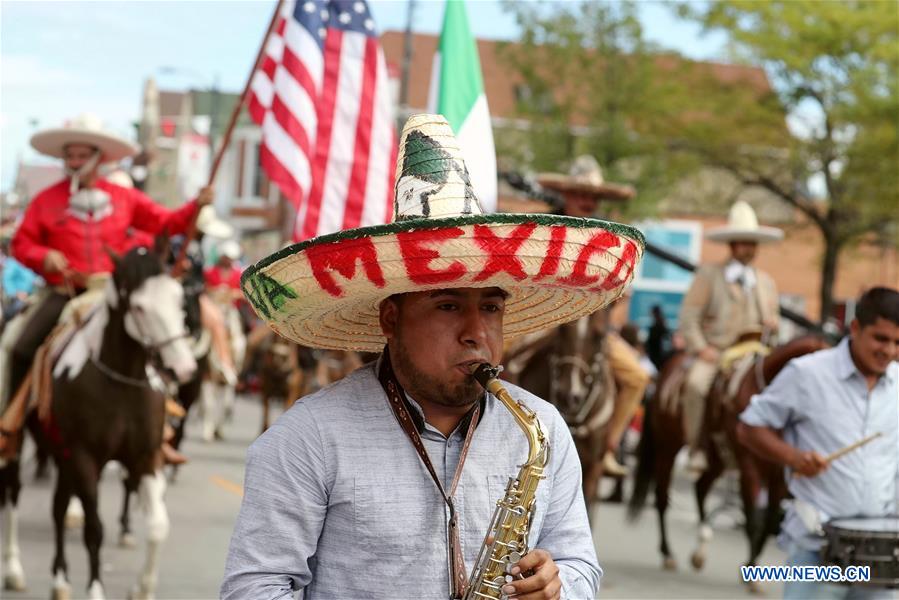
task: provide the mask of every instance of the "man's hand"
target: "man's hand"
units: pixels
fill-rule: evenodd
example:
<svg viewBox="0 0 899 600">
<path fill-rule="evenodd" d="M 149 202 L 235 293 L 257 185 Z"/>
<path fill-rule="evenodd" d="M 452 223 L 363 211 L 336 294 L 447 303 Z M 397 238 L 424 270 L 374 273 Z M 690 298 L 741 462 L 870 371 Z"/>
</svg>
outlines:
<svg viewBox="0 0 899 600">
<path fill-rule="evenodd" d="M 562 584 L 559 575 L 559 570 L 548 551 L 540 549 L 534 549 L 524 556 L 511 571 L 514 576 L 524 572 L 527 576 L 523 579 L 504 585 L 503 592 L 511 598 L 515 598 L 519 600 L 556 600 L 560 598 Z"/>
<path fill-rule="evenodd" d="M 199 207 L 203 207 L 212 203 L 214 199 L 215 191 L 213 186 L 206 186 L 201 189 L 196 199 L 196 202 Z"/>
<path fill-rule="evenodd" d="M 44 257 L 43 264 L 44 271 L 49 274 L 59 273 L 66 269 L 69 263 L 64 254 L 51 248 Z"/>
<path fill-rule="evenodd" d="M 720 353 L 715 347 L 711 346 L 707 346 L 698 353 L 698 357 L 702 360 L 709 363 L 716 364 L 718 363 L 720 357 Z"/>
<path fill-rule="evenodd" d="M 808 477 L 812 477 L 816 476 L 828 468 L 829 464 L 825 458 L 813 451 L 801 451 L 797 449 L 789 463 L 789 465 L 795 473 Z"/>
</svg>

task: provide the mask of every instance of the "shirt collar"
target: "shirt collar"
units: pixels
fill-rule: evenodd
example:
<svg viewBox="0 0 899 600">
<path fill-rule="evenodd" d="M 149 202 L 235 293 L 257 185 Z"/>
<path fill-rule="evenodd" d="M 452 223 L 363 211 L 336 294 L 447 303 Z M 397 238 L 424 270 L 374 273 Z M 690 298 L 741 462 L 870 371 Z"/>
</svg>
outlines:
<svg viewBox="0 0 899 600">
<path fill-rule="evenodd" d="M 425 421 L 423 411 L 420 405 L 404 390 L 404 394 L 403 398 L 407 409 L 420 435 L 425 430 Z M 463 437 L 466 436 L 474 413 L 474 406 L 462 418 L 454 432 L 459 432 Z M 480 416 L 478 424 L 483 420 L 484 414 L 486 407 L 486 400 L 487 392 L 482 395 L 480 402 Z"/>
<path fill-rule="evenodd" d="M 840 379 L 844 380 L 848 380 L 855 374 L 859 372 L 852 358 L 850 350 L 850 337 L 846 336 L 839 343 L 837 347 L 837 374 Z"/>
</svg>

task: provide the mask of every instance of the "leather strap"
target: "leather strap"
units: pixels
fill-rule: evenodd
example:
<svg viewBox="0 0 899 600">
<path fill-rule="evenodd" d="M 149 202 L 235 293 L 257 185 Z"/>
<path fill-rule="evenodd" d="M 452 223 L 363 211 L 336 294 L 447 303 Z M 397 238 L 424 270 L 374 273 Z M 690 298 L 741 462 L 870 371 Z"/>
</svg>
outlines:
<svg viewBox="0 0 899 600">
<path fill-rule="evenodd" d="M 449 550 L 448 559 L 451 582 L 451 597 L 455 599 L 461 598 L 468 584 L 459 533 L 458 516 L 454 505 L 453 498 L 480 414 L 480 404 L 476 405 L 471 418 L 449 492 L 445 490 L 431 462 L 405 401 L 405 393 L 396 378 L 390 362 L 389 353 L 386 347 L 383 352 L 378 376 L 388 398 L 390 406 L 398 422 L 412 444 L 441 494 L 450 512 L 448 539 Z"/>
</svg>

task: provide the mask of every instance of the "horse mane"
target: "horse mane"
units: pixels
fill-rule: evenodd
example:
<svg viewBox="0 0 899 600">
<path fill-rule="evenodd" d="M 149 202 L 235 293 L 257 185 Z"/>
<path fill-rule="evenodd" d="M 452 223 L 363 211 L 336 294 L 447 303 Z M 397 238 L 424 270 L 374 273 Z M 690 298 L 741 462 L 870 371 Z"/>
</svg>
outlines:
<svg viewBox="0 0 899 600">
<path fill-rule="evenodd" d="M 161 259 L 155 252 L 145 247 L 138 247 L 129 251 L 117 260 L 113 276 L 119 289 L 129 294 L 139 287 L 146 279 L 163 273 L 163 265 Z"/>
</svg>

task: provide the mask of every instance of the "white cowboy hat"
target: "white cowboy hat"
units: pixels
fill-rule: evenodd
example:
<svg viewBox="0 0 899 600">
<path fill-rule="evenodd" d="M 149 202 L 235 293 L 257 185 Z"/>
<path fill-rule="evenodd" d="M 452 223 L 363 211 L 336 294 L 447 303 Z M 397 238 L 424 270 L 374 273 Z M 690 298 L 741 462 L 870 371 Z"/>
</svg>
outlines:
<svg viewBox="0 0 899 600">
<path fill-rule="evenodd" d="M 58 158 L 63 158 L 65 146 L 73 144 L 82 144 L 98 148 L 102 155 L 101 162 L 117 161 L 136 154 L 140 150 L 135 144 L 119 136 L 105 130 L 100 119 L 93 115 L 87 114 L 82 114 L 67 123 L 62 127 L 49 129 L 35 133 L 30 140 L 32 147 L 40 153 Z"/>
<path fill-rule="evenodd" d="M 598 220 L 540 214 L 484 214 L 471 184 L 458 144 L 446 120 L 441 115 L 414 115 L 408 120 L 401 137 L 397 163 L 393 223 L 337 232 L 290 246 L 249 267 L 241 277 L 242 290 L 259 315 L 281 336 L 310 347 L 380 352 L 385 343 L 379 323 L 379 304 L 390 295 L 452 287 L 499 287 L 508 293 L 503 330 L 507 339 L 572 320 L 599 309 L 621 295 L 633 277 L 644 248 L 643 235 L 633 227 Z"/>
<path fill-rule="evenodd" d="M 747 202 L 741 200 L 734 203 L 730 210 L 727 225 L 714 228 L 706 232 L 706 238 L 713 241 L 724 242 L 734 242 L 741 241 L 762 243 L 782 240 L 784 235 L 781 229 L 759 225 L 755 211 Z"/>
<path fill-rule="evenodd" d="M 239 259 L 242 253 L 240 245 L 238 242 L 232 239 L 228 239 L 219 245 L 218 250 L 220 256 L 224 256 L 235 261 Z"/>
<path fill-rule="evenodd" d="M 196 228 L 204 234 L 216 238 L 230 238 L 234 233 L 233 227 L 228 223 L 218 218 L 213 205 L 206 205 L 201 208 L 196 220 Z"/>
<path fill-rule="evenodd" d="M 582 155 L 575 159 L 570 168 L 568 174 L 554 173 L 542 173 L 537 176 L 537 182 L 543 187 L 563 192 L 577 192 L 595 196 L 599 199 L 622 200 L 627 200 L 633 197 L 636 192 L 631 186 L 605 182 L 600 166 L 594 157 L 589 155 Z"/>
</svg>

